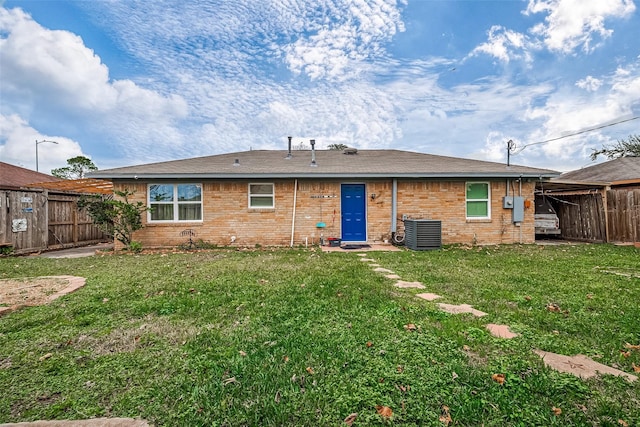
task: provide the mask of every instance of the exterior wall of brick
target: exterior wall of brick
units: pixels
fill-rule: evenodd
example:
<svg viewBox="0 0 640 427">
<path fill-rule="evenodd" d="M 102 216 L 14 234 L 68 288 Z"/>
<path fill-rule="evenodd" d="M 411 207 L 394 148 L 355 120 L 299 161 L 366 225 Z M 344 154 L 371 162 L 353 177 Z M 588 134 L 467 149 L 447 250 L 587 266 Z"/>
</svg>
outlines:
<svg viewBox="0 0 640 427">
<path fill-rule="evenodd" d="M 246 246 L 264 245 L 289 246 L 293 235 L 293 245 L 318 244 L 321 237 L 341 237 L 341 206 L 340 191 L 342 183 L 365 183 L 367 218 L 367 242 L 382 242 L 391 238 L 392 195 L 393 183 L 391 179 L 355 181 L 299 179 L 296 196 L 293 179 L 279 180 L 221 180 L 201 182 L 203 199 L 203 222 L 149 223 L 148 218 L 143 218 L 144 228 L 135 233 L 134 240 L 141 242 L 144 247 L 165 247 L 176 246 L 186 242 L 189 238 L 179 235 L 185 229 L 195 230 L 195 239 L 212 244 Z M 491 218 L 484 220 L 466 219 L 466 190 L 465 181 L 397 180 L 397 214 L 399 219 L 404 215 L 410 218 L 442 220 L 442 244 L 480 244 L 531 243 L 535 241 L 533 206 L 535 182 L 510 181 L 509 194 L 522 196 L 531 202 L 531 207 L 525 209 L 525 220 L 518 225 L 512 223 L 512 210 L 503 208 L 502 198 L 507 194 L 506 180 L 491 181 Z M 248 183 L 274 183 L 275 209 L 253 209 L 248 207 Z M 127 189 L 136 193 L 129 200 L 147 202 L 147 184 L 137 181 L 114 181 L 115 190 Z M 317 223 L 325 223 L 325 228 L 318 228 Z M 398 220 L 398 228 L 402 229 L 402 222 Z M 295 196 L 295 223 L 293 218 Z"/>
</svg>

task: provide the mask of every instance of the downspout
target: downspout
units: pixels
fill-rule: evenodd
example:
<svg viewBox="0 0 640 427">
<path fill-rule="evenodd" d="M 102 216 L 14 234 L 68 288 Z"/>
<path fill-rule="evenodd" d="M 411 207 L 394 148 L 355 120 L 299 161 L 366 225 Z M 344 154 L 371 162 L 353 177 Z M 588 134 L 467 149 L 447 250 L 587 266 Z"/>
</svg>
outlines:
<svg viewBox="0 0 640 427">
<path fill-rule="evenodd" d="M 397 180 L 395 177 L 392 182 L 392 212 L 391 227 L 392 237 L 396 233 L 397 229 Z"/>
<path fill-rule="evenodd" d="M 290 247 L 293 247 L 294 243 L 295 223 L 296 213 L 297 191 L 297 185 L 298 181 L 299 180 L 295 179 L 294 186 L 294 192 L 292 221 L 291 234 Z"/>
</svg>

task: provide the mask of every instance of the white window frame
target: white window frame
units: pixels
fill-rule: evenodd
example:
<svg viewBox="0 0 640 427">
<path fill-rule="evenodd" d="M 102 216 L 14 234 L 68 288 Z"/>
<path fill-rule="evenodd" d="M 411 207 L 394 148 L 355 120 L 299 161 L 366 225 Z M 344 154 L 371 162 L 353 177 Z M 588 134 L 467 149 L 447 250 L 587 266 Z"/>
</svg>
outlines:
<svg viewBox="0 0 640 427">
<path fill-rule="evenodd" d="M 153 220 L 151 209 L 147 214 L 148 223 L 158 224 L 159 223 L 199 223 L 203 222 L 204 213 L 203 200 L 203 187 L 201 183 L 197 183 L 185 182 L 181 183 L 171 182 L 165 183 L 151 183 L 147 184 L 147 205 L 150 209 L 153 204 L 158 204 L 173 205 L 173 219 L 169 220 Z M 151 192 L 151 185 L 169 185 L 173 186 L 173 200 L 168 202 L 160 201 L 154 201 L 150 200 Z M 200 188 L 200 201 L 178 201 L 178 187 L 181 185 L 194 185 Z M 200 219 L 179 220 L 179 206 L 187 204 L 200 204 Z"/>
<path fill-rule="evenodd" d="M 471 220 L 476 220 L 491 219 L 491 183 L 487 181 L 466 181 L 465 184 L 465 211 L 466 219 Z M 469 199 L 467 196 L 467 188 L 469 184 L 485 184 L 487 187 L 487 199 Z M 487 202 L 487 216 L 469 216 L 468 209 L 468 202 Z"/>
<path fill-rule="evenodd" d="M 271 182 L 254 182 L 248 184 L 247 190 L 248 196 L 248 209 L 275 209 L 275 184 Z M 266 185 L 270 185 L 272 190 L 271 194 L 251 194 L 251 185 L 260 185 L 262 186 Z M 252 197 L 270 197 L 272 198 L 272 202 L 271 206 L 252 206 Z"/>
</svg>

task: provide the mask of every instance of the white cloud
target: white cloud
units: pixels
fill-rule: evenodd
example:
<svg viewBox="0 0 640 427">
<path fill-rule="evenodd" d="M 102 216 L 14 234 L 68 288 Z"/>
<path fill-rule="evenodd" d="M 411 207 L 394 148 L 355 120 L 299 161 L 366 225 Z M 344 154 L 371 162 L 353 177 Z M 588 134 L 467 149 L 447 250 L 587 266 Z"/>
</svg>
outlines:
<svg viewBox="0 0 640 427">
<path fill-rule="evenodd" d="M 67 31 L 53 31 L 44 28 L 19 9 L 0 9 L 0 61 L 3 71 L 0 87 L 5 105 L 13 105 L 12 113 L 16 113 L 31 126 L 39 128 L 47 121 L 52 130 L 57 122 L 80 121 L 94 132 L 109 135 L 111 140 L 122 147 L 128 146 L 132 137 L 146 138 L 147 133 L 161 141 L 166 141 L 175 131 L 171 124 L 187 115 L 187 105 L 181 97 L 164 95 L 141 87 L 129 80 L 110 80 L 108 69 L 94 52 L 86 47 L 81 38 Z M 27 163 L 31 155 L 22 160 Z M 7 106 L 2 111 L 7 114 Z"/>
<path fill-rule="evenodd" d="M 542 120 L 542 126 L 530 134 L 528 142 L 542 141 L 579 132 L 587 131 L 578 135 L 564 138 L 534 147 L 530 150 L 551 160 L 561 163 L 577 158 L 587 159 L 592 148 L 597 148 L 635 132 L 638 123 L 630 122 L 600 129 L 593 129 L 600 125 L 613 123 L 630 117 L 640 105 L 640 76 L 636 67 L 632 67 L 628 69 L 619 69 L 611 75 L 602 77 L 601 95 L 595 97 L 591 94 L 573 90 L 569 87 L 560 90 L 550 96 L 545 104 L 531 110 L 527 118 L 534 120 Z M 562 170 L 569 169 L 565 165 Z"/>
<path fill-rule="evenodd" d="M 595 92 L 602 86 L 603 82 L 602 80 L 595 78 L 591 76 L 587 76 L 587 77 L 576 82 L 576 86 L 591 92 Z"/>
<path fill-rule="evenodd" d="M 300 34 L 296 41 L 283 48 L 286 64 L 296 74 L 304 73 L 313 79 L 343 80 L 358 74 L 363 61 L 376 58 L 384 53 L 383 44 L 400 31 L 404 31 L 404 25 L 395 1 L 376 0 L 372 1 L 357 0 L 346 4 L 329 2 L 331 20 L 311 20 L 303 31 L 308 34 Z"/>
<path fill-rule="evenodd" d="M 0 160 L 7 163 L 15 164 L 28 169 L 36 170 L 36 141 L 54 141 L 58 144 L 48 143 L 38 144 L 38 168 L 40 172 L 50 173 L 51 169 L 67 166 L 66 159 L 78 156 L 86 156 L 78 143 L 62 136 L 43 135 L 31 128 L 25 120 L 14 114 L 7 116 L 0 114 Z"/>
<path fill-rule="evenodd" d="M 541 13 L 547 13 L 546 21 L 535 26 L 531 29 L 532 34 L 542 37 L 543 42 L 549 50 L 567 54 L 579 48 L 588 53 L 595 49 L 599 41 L 610 37 L 613 31 L 605 26 L 605 21 L 609 18 L 624 18 L 630 16 L 635 10 L 634 0 L 530 0 L 525 13 L 529 15 Z"/>
<path fill-rule="evenodd" d="M 529 63 L 532 59 L 530 51 L 535 47 L 534 43 L 524 34 L 510 30 L 498 25 L 494 25 L 488 32 L 488 41 L 479 45 L 471 52 L 471 56 L 481 53 L 487 54 L 507 63 L 513 60 L 523 60 Z"/>
</svg>

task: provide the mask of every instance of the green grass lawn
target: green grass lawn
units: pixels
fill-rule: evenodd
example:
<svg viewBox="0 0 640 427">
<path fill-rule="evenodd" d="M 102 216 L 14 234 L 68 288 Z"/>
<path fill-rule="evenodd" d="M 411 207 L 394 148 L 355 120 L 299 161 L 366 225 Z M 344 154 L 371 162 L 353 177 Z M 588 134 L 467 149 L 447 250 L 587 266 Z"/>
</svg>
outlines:
<svg viewBox="0 0 640 427">
<path fill-rule="evenodd" d="M 101 417 L 141 417 L 158 426 L 293 426 L 344 425 L 349 414 L 358 413 L 353 426 L 388 425 L 444 426 L 448 425 L 485 426 L 571 425 L 602 426 L 640 425 L 640 383 L 610 376 L 584 380 L 547 369 L 532 348 L 569 355 L 581 353 L 631 374 L 640 363 L 640 351 L 624 349 L 625 343 L 640 345 L 640 251 L 632 247 L 593 245 L 540 247 L 535 245 L 474 248 L 448 248 L 438 251 L 371 252 L 367 255 L 408 281 L 423 281 L 427 290 L 400 289 L 353 253 L 323 253 L 303 250 L 217 251 L 136 255 L 124 254 L 75 259 L 0 258 L 0 279 L 54 275 L 86 276 L 87 286 L 46 306 L 23 309 L 0 318 L 0 422 Z M 425 290 L 443 296 L 438 302 L 469 304 L 490 314 L 482 318 L 444 313 L 433 303 L 414 297 Z M 484 327 L 488 323 L 508 324 L 522 336 L 513 340 L 493 338 Z M 377 407 L 389 407 L 394 414 L 389 419 L 378 414 Z M 492 374 L 505 374 L 504 385 L 492 380 Z M 545 307 L 555 303 L 562 311 L 553 313 Z M 404 327 L 408 324 L 416 325 L 414 332 Z"/>
</svg>

